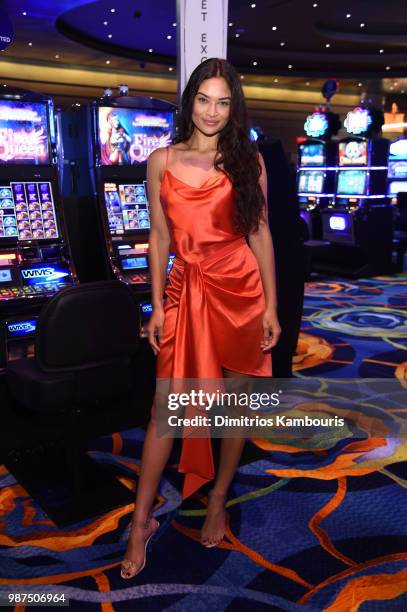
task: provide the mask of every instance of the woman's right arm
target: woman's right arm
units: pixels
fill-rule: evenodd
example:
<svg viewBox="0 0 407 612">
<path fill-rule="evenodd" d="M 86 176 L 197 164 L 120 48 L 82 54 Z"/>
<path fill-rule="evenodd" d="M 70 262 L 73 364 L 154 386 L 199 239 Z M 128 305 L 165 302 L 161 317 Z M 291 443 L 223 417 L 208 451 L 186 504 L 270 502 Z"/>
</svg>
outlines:
<svg viewBox="0 0 407 612">
<path fill-rule="evenodd" d="M 164 321 L 163 299 L 171 239 L 160 199 L 160 189 L 166 154 L 165 149 L 157 149 L 149 156 L 147 166 L 147 181 L 150 212 L 149 259 L 152 290 L 152 304 L 153 310 L 152 315 L 146 327 L 150 344 L 156 356 L 160 349 L 159 342 L 161 338 Z"/>
</svg>

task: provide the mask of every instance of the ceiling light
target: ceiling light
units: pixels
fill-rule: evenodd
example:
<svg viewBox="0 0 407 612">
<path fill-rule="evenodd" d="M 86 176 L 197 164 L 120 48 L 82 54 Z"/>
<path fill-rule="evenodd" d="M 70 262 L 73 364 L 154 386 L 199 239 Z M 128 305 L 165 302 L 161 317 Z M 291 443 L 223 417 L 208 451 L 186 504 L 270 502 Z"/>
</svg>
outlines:
<svg viewBox="0 0 407 612">
<path fill-rule="evenodd" d="M 244 75 L 240 75 L 240 79 L 244 80 L 242 79 L 244 79 Z"/>
<path fill-rule="evenodd" d="M 393 86 L 394 85 L 396 88 L 398 86 L 398 82 L 394 82 Z"/>
<path fill-rule="evenodd" d="M 169 71 L 173 71 L 173 67 L 169 67 Z"/>
<path fill-rule="evenodd" d="M 362 87 L 363 83 L 361 82 L 359 82 L 358 85 L 360 87 Z"/>
<path fill-rule="evenodd" d="M 251 8 L 255 8 L 256 6 L 255 2 L 254 4 L 253 2 L 251 5 Z"/>
<path fill-rule="evenodd" d="M 327 48 L 331 47 L 330 46 L 330 43 L 328 43 L 324 46 Z"/>
<path fill-rule="evenodd" d="M 175 27 L 177 26 L 177 23 L 175 22 L 173 22 L 172 26 Z"/>
<path fill-rule="evenodd" d="M 106 64 L 110 64 L 111 63 L 110 60 L 106 60 Z"/>
<path fill-rule="evenodd" d="M 108 38 L 111 39 L 112 38 L 112 34 L 108 34 Z"/>
<path fill-rule="evenodd" d="M 293 68 L 293 66 L 294 65 L 290 64 L 288 66 L 289 69 Z"/>
<path fill-rule="evenodd" d="M 115 13 L 116 11 L 116 9 L 115 8 L 111 8 L 110 11 L 111 13 Z"/>
<path fill-rule="evenodd" d="M 171 35 L 167 35 L 167 39 L 169 40 L 173 37 Z"/>
<path fill-rule="evenodd" d="M 384 49 L 380 49 L 379 52 L 380 53 L 384 53 Z"/>
<path fill-rule="evenodd" d="M 30 42 L 29 41 L 28 46 L 32 46 L 33 44 L 34 43 Z"/>
<path fill-rule="evenodd" d="M 278 79 L 276 77 L 274 80 L 274 83 L 278 83 Z"/>
<path fill-rule="evenodd" d="M 240 35 L 241 34 L 237 33 L 235 35 L 236 38 L 240 37 Z"/>
<path fill-rule="evenodd" d="M 228 26 L 229 24 L 229 27 L 231 27 L 233 26 L 233 22 L 229 22 Z"/>
<path fill-rule="evenodd" d="M 257 61 L 253 61 L 253 65 L 256 66 L 257 66 L 258 62 Z"/>
<path fill-rule="evenodd" d="M 386 70 L 390 70 L 391 67 L 390 66 L 386 66 Z"/>
<path fill-rule="evenodd" d="M 350 12 L 349 14 L 348 12 L 346 15 L 346 18 L 350 18 L 351 16 Z"/>
<path fill-rule="evenodd" d="M 306 82 L 306 86 L 310 86 L 310 82 Z"/>
<path fill-rule="evenodd" d="M 153 50 L 151 47 L 148 51 L 150 52 L 148 53 L 152 53 L 153 51 Z"/>
<path fill-rule="evenodd" d="M 394 87 L 392 86 L 391 85 L 390 90 L 394 90 Z"/>
<path fill-rule="evenodd" d="M 3 87 L 7 87 L 6 83 L 5 85 L 4 83 Z"/>
<path fill-rule="evenodd" d="M 361 28 L 365 27 L 365 23 L 361 23 L 360 26 Z"/>
<path fill-rule="evenodd" d="M 274 31 L 278 30 L 277 29 L 277 26 L 273 26 L 272 29 Z"/>
<path fill-rule="evenodd" d="M 405 92 L 405 90 L 401 90 L 401 93 L 404 94 Z"/>
<path fill-rule="evenodd" d="M 315 8 L 319 5 L 316 3 L 315 3 L 313 4 L 313 8 Z"/>
<path fill-rule="evenodd" d="M 109 25 L 108 24 L 108 21 L 104 21 L 103 24 L 105 26 Z"/>
<path fill-rule="evenodd" d="M 56 59 L 59 59 L 60 57 L 59 53 L 58 55 L 57 53 L 55 56 Z"/>
<path fill-rule="evenodd" d="M 27 12 L 25 11 L 23 12 L 22 13 L 23 16 L 27 16 Z"/>
<path fill-rule="evenodd" d="M 285 44 L 285 42 L 280 42 L 280 46 L 284 46 Z"/>
</svg>

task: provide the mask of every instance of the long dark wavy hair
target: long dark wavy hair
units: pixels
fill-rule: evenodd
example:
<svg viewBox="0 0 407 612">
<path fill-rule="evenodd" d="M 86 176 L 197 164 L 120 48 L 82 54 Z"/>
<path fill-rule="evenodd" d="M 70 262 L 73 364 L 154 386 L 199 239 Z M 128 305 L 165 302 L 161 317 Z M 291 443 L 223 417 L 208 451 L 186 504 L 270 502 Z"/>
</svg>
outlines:
<svg viewBox="0 0 407 612">
<path fill-rule="evenodd" d="M 215 165 L 216 170 L 225 172 L 231 181 L 235 197 L 234 224 L 236 230 L 246 235 L 250 232 L 258 230 L 264 204 L 264 197 L 259 182 L 261 168 L 258 158 L 257 146 L 250 140 L 249 133 L 250 126 L 246 104 L 239 77 L 233 66 L 223 59 L 211 58 L 198 65 L 192 73 L 182 95 L 181 108 L 178 118 L 177 131 L 174 143 L 187 142 L 195 129 L 192 119 L 193 103 L 202 82 L 207 79 L 215 77 L 222 77 L 226 80 L 231 92 L 230 117 L 228 122 L 219 135 Z"/>
</svg>

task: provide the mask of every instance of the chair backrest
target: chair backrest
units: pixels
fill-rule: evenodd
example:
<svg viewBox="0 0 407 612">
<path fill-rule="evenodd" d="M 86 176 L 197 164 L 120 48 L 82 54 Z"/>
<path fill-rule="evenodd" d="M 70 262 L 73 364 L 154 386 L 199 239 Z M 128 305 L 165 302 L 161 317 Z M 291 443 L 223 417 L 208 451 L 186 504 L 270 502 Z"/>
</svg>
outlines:
<svg viewBox="0 0 407 612">
<path fill-rule="evenodd" d="M 137 350 L 139 342 L 139 313 L 137 303 L 131 289 L 121 281 L 111 280 L 83 284 L 64 289 L 50 299 L 41 311 L 36 331 L 35 350 L 36 361 L 41 370 L 50 372 L 85 369 L 102 365 L 133 356 Z"/>
</svg>

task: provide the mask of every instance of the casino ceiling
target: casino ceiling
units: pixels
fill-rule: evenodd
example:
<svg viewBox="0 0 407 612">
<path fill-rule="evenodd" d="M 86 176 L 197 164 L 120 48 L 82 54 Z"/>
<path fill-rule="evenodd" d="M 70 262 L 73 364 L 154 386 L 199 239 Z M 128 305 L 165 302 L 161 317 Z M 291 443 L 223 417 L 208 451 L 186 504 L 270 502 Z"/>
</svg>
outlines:
<svg viewBox="0 0 407 612">
<path fill-rule="evenodd" d="M 320 88 L 325 79 L 331 77 L 340 78 L 342 95 L 359 96 L 362 89 L 379 94 L 391 93 L 403 102 L 407 86 L 407 10 L 407 1 L 401 0 L 229 0 L 228 58 L 239 70 L 245 87 L 257 88 L 258 98 L 287 98 L 287 90 L 295 101 L 303 91 L 302 99 L 320 101 Z M 2 6 L 12 19 L 15 34 L 13 43 L 0 55 L 0 85 L 11 85 L 46 91 L 62 98 L 81 100 L 99 95 L 104 87 L 124 81 L 137 91 L 174 99 L 176 92 L 176 0 L 3 0 Z"/>
</svg>

